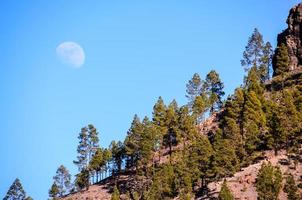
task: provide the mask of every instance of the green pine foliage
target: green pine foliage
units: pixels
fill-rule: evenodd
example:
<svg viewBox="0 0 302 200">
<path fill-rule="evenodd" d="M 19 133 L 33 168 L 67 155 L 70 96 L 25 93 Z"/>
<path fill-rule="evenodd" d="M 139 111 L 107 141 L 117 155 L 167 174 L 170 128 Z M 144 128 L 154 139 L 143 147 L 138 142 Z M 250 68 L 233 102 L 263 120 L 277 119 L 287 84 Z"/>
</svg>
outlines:
<svg viewBox="0 0 302 200">
<path fill-rule="evenodd" d="M 13 183 L 10 187 L 6 194 L 6 196 L 2 199 L 5 200 L 32 200 L 34 199 L 29 196 L 26 196 L 26 193 L 19 179 L 17 178 L 16 178 Z"/>
<path fill-rule="evenodd" d="M 80 132 L 78 137 L 79 141 L 79 143 L 77 149 L 78 157 L 77 155 L 77 160 L 73 161 L 78 167 L 79 171 L 85 170 L 88 169 L 89 164 L 91 160 L 96 152 L 99 146 L 99 140 L 98 133 L 95 127 L 91 124 L 90 123 L 87 127 L 83 127 Z"/>
<path fill-rule="evenodd" d="M 274 68 L 274 76 L 280 75 L 285 76 L 283 75 L 289 71 L 289 57 L 287 48 L 285 44 L 283 43 L 281 44 L 276 49 L 275 53 Z"/>
<path fill-rule="evenodd" d="M 111 148 L 110 149 L 112 156 L 111 158 L 113 163 L 113 171 L 112 175 L 120 174 L 120 173 L 122 170 L 122 166 L 124 159 L 125 155 L 125 151 L 124 144 L 120 141 L 112 141 L 109 148 Z"/>
<path fill-rule="evenodd" d="M 212 173 L 213 173 L 215 177 L 220 178 L 229 176 L 234 174 L 238 169 L 238 159 L 236 155 L 236 151 L 234 146 L 231 140 L 223 138 L 223 136 L 220 130 L 216 133 L 215 138 L 215 140 L 213 146 L 214 151 L 211 166 Z"/>
<path fill-rule="evenodd" d="M 53 183 L 50 189 L 49 190 L 49 195 L 50 199 L 55 200 L 59 199 L 60 195 L 59 187 L 55 184 L 57 183 Z"/>
<path fill-rule="evenodd" d="M 263 163 L 257 175 L 256 184 L 256 188 L 258 195 L 258 199 L 261 200 L 277 200 L 280 191 L 282 186 L 282 173 L 279 167 L 274 166 L 269 162 L 267 163 Z"/>
<path fill-rule="evenodd" d="M 290 174 L 286 179 L 286 183 L 283 189 L 287 194 L 287 196 L 288 200 L 299 200 L 300 198 L 300 196 L 298 192 L 298 187 L 296 185 L 294 178 L 292 174 Z"/>
<path fill-rule="evenodd" d="M 120 194 L 118 189 L 116 185 L 113 189 L 113 194 L 112 192 L 111 200 L 120 200 Z"/>
<path fill-rule="evenodd" d="M 49 191 L 49 196 L 53 198 L 60 197 L 62 197 L 70 192 L 71 187 L 71 176 L 69 172 L 65 167 L 65 166 L 62 165 L 57 169 L 56 174 L 53 178 L 54 182 L 51 187 Z"/>
<path fill-rule="evenodd" d="M 224 85 L 220 78 L 218 73 L 214 70 L 212 70 L 207 74 L 205 84 L 205 89 L 208 96 L 208 99 L 211 113 L 215 112 L 221 109 L 222 105 L 223 105 L 222 98 L 224 96 L 225 92 L 223 91 L 224 87 Z"/>
<path fill-rule="evenodd" d="M 218 199 L 221 200 L 233 200 L 234 198 L 230 190 L 227 185 L 227 182 L 224 178 L 224 181 L 222 185 L 221 189 L 219 193 Z"/>
<path fill-rule="evenodd" d="M 172 101 L 169 105 L 166 111 L 166 125 L 167 131 L 163 136 L 163 143 L 164 147 L 168 147 L 169 150 L 170 162 L 172 158 L 172 147 L 178 144 L 179 133 L 180 134 L 178 123 L 178 107 L 176 101 Z"/>
<path fill-rule="evenodd" d="M 89 165 L 88 169 L 95 175 L 96 181 L 94 182 L 98 182 L 101 175 L 102 175 L 102 171 L 103 171 L 107 161 L 109 161 L 104 158 L 104 154 L 103 149 L 99 148 L 97 148 L 97 149 L 89 164 Z"/>
<path fill-rule="evenodd" d="M 136 167 L 137 167 L 137 163 L 140 157 L 139 152 L 140 144 L 143 131 L 143 126 L 138 116 L 136 115 L 135 115 L 131 124 L 131 126 L 127 133 L 127 134 L 126 138 L 124 142 L 126 158 L 126 164 L 127 168 Z"/>
<path fill-rule="evenodd" d="M 266 119 L 265 115 L 262 109 L 262 105 L 257 95 L 254 91 L 251 91 L 246 93 L 246 99 L 244 108 L 243 113 L 243 121 L 244 135 L 243 135 L 245 142 L 244 146 L 246 151 L 248 155 L 252 155 L 253 153 L 257 148 L 257 144 L 259 144 L 261 131 L 265 129 Z"/>
<path fill-rule="evenodd" d="M 89 171 L 87 170 L 83 170 L 78 174 L 76 175 L 75 184 L 75 185 L 77 189 L 77 191 L 80 191 L 84 189 L 88 190 L 89 188 L 90 183 L 89 180 Z"/>
<path fill-rule="evenodd" d="M 203 90 L 204 81 L 203 81 L 198 73 L 195 73 L 191 79 L 190 79 L 186 85 L 186 97 L 188 100 L 188 105 L 190 108 L 192 107 L 197 96 L 200 96 L 202 94 Z"/>
<path fill-rule="evenodd" d="M 249 37 L 248 42 L 243 53 L 243 59 L 241 60 L 241 64 L 248 73 L 252 69 L 250 68 L 255 68 L 260 81 L 263 83 L 269 79 L 270 77 L 270 70 L 272 59 L 272 57 L 273 53 L 271 44 L 268 42 L 264 43 L 262 34 L 259 32 L 257 28 L 255 28 L 251 36 Z"/>
<path fill-rule="evenodd" d="M 20 181 L 17 177 L 10 187 L 6 195 L 3 200 L 25 200 L 26 196 L 26 194 Z"/>
</svg>

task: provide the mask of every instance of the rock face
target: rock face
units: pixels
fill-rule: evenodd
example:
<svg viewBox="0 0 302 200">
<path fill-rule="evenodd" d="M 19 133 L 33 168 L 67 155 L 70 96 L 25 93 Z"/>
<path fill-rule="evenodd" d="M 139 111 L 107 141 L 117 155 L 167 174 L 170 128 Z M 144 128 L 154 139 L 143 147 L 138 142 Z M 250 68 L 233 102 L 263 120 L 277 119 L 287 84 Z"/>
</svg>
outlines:
<svg viewBox="0 0 302 200">
<path fill-rule="evenodd" d="M 287 46 L 290 59 L 289 70 L 292 71 L 302 67 L 302 62 L 302 2 L 291 9 L 287 20 L 288 28 L 278 35 L 277 42 L 278 42 L 278 46 L 282 43 L 283 43 Z"/>
</svg>

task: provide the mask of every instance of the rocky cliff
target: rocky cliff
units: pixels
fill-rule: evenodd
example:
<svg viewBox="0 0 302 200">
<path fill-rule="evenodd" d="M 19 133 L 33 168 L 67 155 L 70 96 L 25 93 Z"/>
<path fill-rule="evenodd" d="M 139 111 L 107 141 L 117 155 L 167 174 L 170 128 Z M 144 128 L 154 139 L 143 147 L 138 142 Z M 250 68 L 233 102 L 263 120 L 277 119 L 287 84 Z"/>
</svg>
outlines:
<svg viewBox="0 0 302 200">
<path fill-rule="evenodd" d="M 289 13 L 289 15 L 287 19 L 288 28 L 278 35 L 277 42 L 277 46 L 279 46 L 283 43 L 287 46 L 290 59 L 289 66 L 290 71 L 293 71 L 297 69 L 301 68 L 302 64 L 302 11 L 302 3 L 300 3 L 292 8 Z"/>
</svg>

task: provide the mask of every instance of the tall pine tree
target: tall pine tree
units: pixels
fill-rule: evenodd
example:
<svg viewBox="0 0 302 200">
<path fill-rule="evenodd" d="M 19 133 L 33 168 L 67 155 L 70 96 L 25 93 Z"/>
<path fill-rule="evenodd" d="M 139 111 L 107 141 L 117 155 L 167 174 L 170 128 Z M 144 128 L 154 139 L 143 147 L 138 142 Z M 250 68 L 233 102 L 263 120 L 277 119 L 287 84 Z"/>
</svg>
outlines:
<svg viewBox="0 0 302 200">
<path fill-rule="evenodd" d="M 222 107 L 223 101 L 222 103 L 222 98 L 224 95 L 225 94 L 223 90 L 224 86 L 224 85 L 220 78 L 218 73 L 214 70 L 212 70 L 207 74 L 205 84 L 205 88 L 208 95 L 209 102 L 210 108 L 210 112 L 213 113 L 214 111 L 218 111 Z"/>
<path fill-rule="evenodd" d="M 186 86 L 187 89 L 186 90 L 187 93 L 186 96 L 188 100 L 188 104 L 189 108 L 192 108 L 194 102 L 196 97 L 203 93 L 203 86 L 204 82 L 203 81 L 199 75 L 198 73 L 195 73 L 191 79 L 188 82 Z"/>
</svg>

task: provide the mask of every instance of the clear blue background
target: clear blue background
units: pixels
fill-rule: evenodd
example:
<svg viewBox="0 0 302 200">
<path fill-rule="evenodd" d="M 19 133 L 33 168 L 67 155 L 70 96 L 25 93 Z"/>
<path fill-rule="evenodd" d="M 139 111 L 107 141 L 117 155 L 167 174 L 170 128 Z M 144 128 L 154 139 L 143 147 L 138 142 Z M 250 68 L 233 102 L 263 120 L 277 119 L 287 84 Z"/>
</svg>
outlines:
<svg viewBox="0 0 302 200">
<path fill-rule="evenodd" d="M 194 0 L 111 1 L 89 0 L 85 1 L 65 0 L 37 1 L 3 0 L 0 4 L 0 142 L 1 167 L 0 174 L 0 198 L 2 198 L 15 178 L 19 177 L 27 193 L 37 200 L 47 199 L 48 191 L 52 181 L 52 177 L 60 164 L 65 164 L 74 175 L 76 168 L 72 162 L 76 157 L 77 136 L 81 128 L 89 123 L 93 123 L 99 130 L 102 146 L 107 146 L 113 138 L 123 140 L 134 114 L 150 116 L 154 104 L 158 96 L 162 96 L 167 103 L 175 97 L 181 105 L 185 103 L 185 85 L 195 71 L 204 77 L 209 70 L 214 69 L 219 72 L 225 84 L 227 95 L 242 83 L 243 71 L 240 62 L 245 45 L 254 28 L 258 27 L 264 38 L 276 46 L 276 35 L 286 28 L 286 20 L 289 10 L 299 0 L 262 0 L 226 1 Z M 57 58 L 55 52 L 57 45 L 66 40 L 78 42 L 85 49 L 86 61 L 82 68 L 76 69 L 62 64 Z"/>
</svg>

